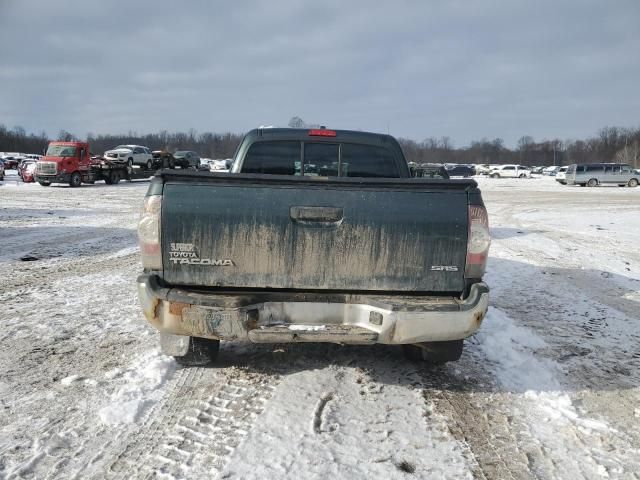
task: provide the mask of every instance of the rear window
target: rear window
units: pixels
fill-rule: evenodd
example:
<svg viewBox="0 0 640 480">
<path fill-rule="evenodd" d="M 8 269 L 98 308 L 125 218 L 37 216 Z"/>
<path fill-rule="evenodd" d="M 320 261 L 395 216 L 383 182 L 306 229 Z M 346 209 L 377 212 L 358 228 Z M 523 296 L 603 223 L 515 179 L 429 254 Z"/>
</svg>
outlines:
<svg viewBox="0 0 640 480">
<path fill-rule="evenodd" d="M 289 175 L 300 175 L 301 144 L 297 141 L 283 141 L 279 142 L 259 142 L 251 145 L 245 157 L 242 167 L 242 173 Z"/>
<path fill-rule="evenodd" d="M 305 143 L 304 149 L 304 176 L 338 176 L 338 166 L 339 148 L 338 144 L 316 143 Z"/>
<path fill-rule="evenodd" d="M 392 152 L 382 147 L 371 145 L 352 144 L 348 143 L 304 142 L 304 165 L 301 169 L 301 141 L 264 141 L 251 144 L 240 170 L 244 173 L 317 176 L 330 177 L 342 176 L 347 177 L 364 177 L 399 178 L 399 173 Z"/>
<path fill-rule="evenodd" d="M 398 178 L 399 174 L 394 157 L 391 152 L 384 148 L 371 145 L 362 145 L 346 143 L 342 145 L 342 176 L 351 177 L 375 177 Z"/>
</svg>

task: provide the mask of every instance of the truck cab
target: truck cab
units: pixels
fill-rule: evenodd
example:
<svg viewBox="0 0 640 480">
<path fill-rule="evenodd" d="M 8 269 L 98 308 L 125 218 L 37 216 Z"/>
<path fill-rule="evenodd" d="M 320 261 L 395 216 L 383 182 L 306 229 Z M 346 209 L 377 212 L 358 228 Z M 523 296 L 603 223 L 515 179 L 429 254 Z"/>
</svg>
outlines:
<svg viewBox="0 0 640 480">
<path fill-rule="evenodd" d="M 91 161 L 89 153 L 89 144 L 85 142 L 62 142 L 56 141 L 50 142 L 45 155 L 36 163 L 35 179 L 41 186 L 48 186 L 54 183 L 66 183 L 73 187 L 79 187 L 83 181 L 88 182 L 92 180 L 91 169 Z"/>
</svg>

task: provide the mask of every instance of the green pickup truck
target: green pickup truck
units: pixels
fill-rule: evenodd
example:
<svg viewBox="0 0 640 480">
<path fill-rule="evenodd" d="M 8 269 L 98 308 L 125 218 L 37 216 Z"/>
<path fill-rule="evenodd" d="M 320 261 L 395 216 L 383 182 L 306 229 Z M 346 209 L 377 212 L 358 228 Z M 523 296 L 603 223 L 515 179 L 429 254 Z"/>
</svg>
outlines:
<svg viewBox="0 0 640 480">
<path fill-rule="evenodd" d="M 250 131 L 239 145 L 230 173 L 217 173 L 165 170 L 156 175 L 148 190 L 138 230 L 144 273 L 137 279 L 139 296 L 147 320 L 160 331 L 161 350 L 186 366 L 213 362 L 221 340 L 261 343 L 318 342 L 403 345 L 409 358 L 439 363 L 459 359 L 465 339 L 479 328 L 488 308 L 488 286 L 482 282 L 490 243 L 487 214 L 476 181 L 412 178 L 398 142 L 389 135 L 326 129 L 266 129 Z"/>
</svg>

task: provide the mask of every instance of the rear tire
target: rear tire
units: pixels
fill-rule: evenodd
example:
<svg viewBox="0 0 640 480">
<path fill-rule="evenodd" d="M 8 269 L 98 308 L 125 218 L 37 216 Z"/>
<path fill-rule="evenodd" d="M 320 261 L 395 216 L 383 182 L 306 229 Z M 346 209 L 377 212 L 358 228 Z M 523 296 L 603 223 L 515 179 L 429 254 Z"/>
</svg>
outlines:
<svg viewBox="0 0 640 480">
<path fill-rule="evenodd" d="M 110 174 L 110 180 L 111 180 L 110 184 L 118 184 L 120 180 L 120 174 L 119 172 L 114 170 Z"/>
<path fill-rule="evenodd" d="M 76 172 L 74 172 L 71 176 L 69 183 L 70 187 L 76 188 L 81 186 L 82 180 L 80 173 Z"/>
<path fill-rule="evenodd" d="M 43 181 L 39 181 L 38 183 L 42 186 L 47 187 L 51 185 L 51 182 Z"/>
<path fill-rule="evenodd" d="M 593 178 L 587 182 L 587 186 L 590 187 L 595 187 L 599 184 L 598 183 L 597 179 Z"/>
<path fill-rule="evenodd" d="M 219 351 L 220 341 L 218 340 L 208 339 L 197 337 L 189 337 L 189 346 L 187 354 L 183 356 L 174 356 L 174 358 L 178 364 L 185 366 L 199 366 L 211 364 L 216 360 Z"/>
<path fill-rule="evenodd" d="M 407 359 L 417 362 L 426 362 L 435 365 L 440 365 L 452 361 L 456 361 L 461 357 L 463 349 L 463 340 L 452 340 L 454 341 L 431 342 L 427 342 L 419 344 L 415 344 L 403 345 L 403 350 Z"/>
<path fill-rule="evenodd" d="M 627 184 L 628 187 L 637 187 L 639 183 L 637 179 L 633 178 L 629 180 Z"/>
</svg>

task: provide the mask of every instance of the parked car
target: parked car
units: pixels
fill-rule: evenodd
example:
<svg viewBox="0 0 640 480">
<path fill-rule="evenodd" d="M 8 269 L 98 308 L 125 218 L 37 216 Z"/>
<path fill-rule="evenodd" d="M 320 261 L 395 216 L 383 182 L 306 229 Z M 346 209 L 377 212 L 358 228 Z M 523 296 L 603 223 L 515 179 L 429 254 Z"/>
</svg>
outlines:
<svg viewBox="0 0 640 480">
<path fill-rule="evenodd" d="M 531 176 L 531 171 L 528 167 L 520 165 L 502 165 L 492 169 L 489 175 L 492 178 L 523 178 Z"/>
<path fill-rule="evenodd" d="M 545 167 L 541 166 L 535 166 L 537 167 L 532 167 L 531 172 L 533 174 L 537 174 L 542 175 Z"/>
<path fill-rule="evenodd" d="M 576 185 L 593 187 L 605 184 L 634 187 L 638 186 L 640 179 L 640 172 L 631 169 L 630 165 L 626 164 L 604 163 L 596 164 L 570 165 L 566 173 L 566 183 L 569 185 Z"/>
<path fill-rule="evenodd" d="M 159 168 L 168 168 L 173 169 L 176 165 L 176 161 L 174 157 L 170 152 L 166 151 L 153 151 L 152 154 L 154 162 L 154 167 Z"/>
<path fill-rule="evenodd" d="M 32 161 L 28 161 L 24 167 L 20 164 L 21 172 L 21 177 L 24 183 L 30 183 L 35 181 L 35 176 L 36 162 Z"/>
<path fill-rule="evenodd" d="M 135 145 L 119 145 L 113 149 L 106 151 L 104 157 L 108 160 L 127 163 L 129 167 L 136 165 L 145 167 L 150 171 L 153 167 L 153 159 L 152 152 L 147 147 Z"/>
<path fill-rule="evenodd" d="M 445 164 L 445 168 L 450 178 L 453 177 L 462 177 L 467 178 L 473 176 L 475 173 L 475 169 L 467 165 L 457 164 Z"/>
<path fill-rule="evenodd" d="M 1 159 L 0 161 L 0 181 L 3 181 L 4 179 L 5 170 L 4 167 L 4 163 Z"/>
<path fill-rule="evenodd" d="M 184 168 L 191 168 L 198 169 L 200 163 L 200 159 L 199 155 L 195 152 L 191 151 L 176 151 L 173 155 L 175 159 L 175 165 Z"/>
<path fill-rule="evenodd" d="M 476 165 L 475 166 L 475 173 L 478 175 L 487 175 L 489 174 L 491 170 L 491 166 L 488 164 L 478 164 Z"/>
<path fill-rule="evenodd" d="M 33 160 L 25 159 L 27 160 L 23 160 L 17 168 L 18 174 L 22 179 L 23 177 L 23 173 L 26 168 L 30 165 L 35 165 L 36 161 L 37 160 Z"/>
<path fill-rule="evenodd" d="M 12 155 L 8 155 L 1 158 L 4 163 L 4 167 L 6 170 L 13 169 L 17 169 L 18 164 L 20 163 L 19 160 L 20 157 Z"/>
<path fill-rule="evenodd" d="M 543 175 L 554 176 L 555 176 L 560 168 L 559 166 L 548 166 L 550 167 L 545 167 L 543 170 Z"/>
<path fill-rule="evenodd" d="M 215 159 L 209 161 L 209 167 L 210 171 L 215 172 L 228 171 L 231 167 L 233 160 L 231 159 Z"/>
<path fill-rule="evenodd" d="M 450 178 L 449 173 L 443 164 L 424 163 L 419 165 L 416 164 L 410 165 L 411 176 L 415 178 L 433 178 L 448 179 Z"/>
<path fill-rule="evenodd" d="M 559 168 L 555 176 L 556 181 L 564 185 L 566 185 L 566 173 L 568 168 L 569 167 L 565 166 Z"/>
</svg>

